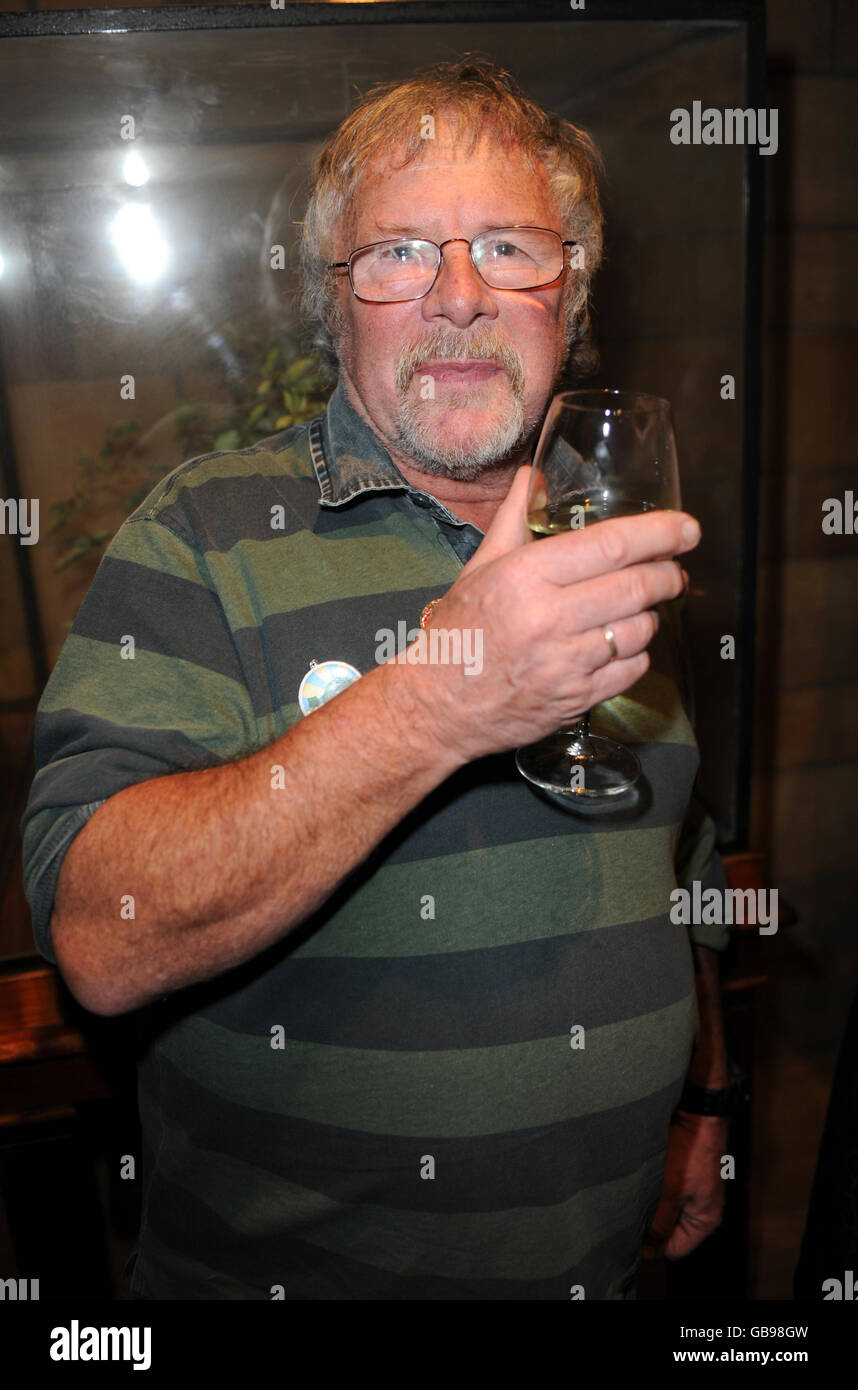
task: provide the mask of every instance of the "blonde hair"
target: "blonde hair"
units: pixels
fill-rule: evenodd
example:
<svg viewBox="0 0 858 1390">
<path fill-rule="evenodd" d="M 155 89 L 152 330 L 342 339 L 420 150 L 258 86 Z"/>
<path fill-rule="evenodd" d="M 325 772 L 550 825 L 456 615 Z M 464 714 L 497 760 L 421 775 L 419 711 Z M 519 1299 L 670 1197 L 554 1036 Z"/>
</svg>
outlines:
<svg viewBox="0 0 858 1390">
<path fill-rule="evenodd" d="M 597 357 L 590 340 L 589 296 L 592 276 L 602 258 L 602 217 L 597 180 L 602 161 L 591 136 L 584 130 L 548 112 L 526 96 L 510 73 L 486 60 L 468 56 L 455 62 L 439 63 L 417 71 L 409 80 L 376 84 L 331 135 L 317 157 L 301 237 L 301 311 L 313 334 L 312 340 L 329 375 L 335 377 L 338 365 L 335 338 L 341 324 L 334 293 L 334 273 L 326 268 L 334 258 L 335 232 L 351 227 L 359 179 L 373 163 L 395 149 L 400 153 L 396 168 L 406 167 L 426 151 L 421 127 L 425 115 L 451 122 L 457 143 L 464 141 L 470 155 L 484 135 L 491 134 L 505 150 L 519 149 L 533 168 L 542 165 L 559 208 L 563 236 L 581 246 L 583 269 L 567 271 L 566 330 L 570 353 L 567 365 L 582 374 L 593 370 Z"/>
</svg>

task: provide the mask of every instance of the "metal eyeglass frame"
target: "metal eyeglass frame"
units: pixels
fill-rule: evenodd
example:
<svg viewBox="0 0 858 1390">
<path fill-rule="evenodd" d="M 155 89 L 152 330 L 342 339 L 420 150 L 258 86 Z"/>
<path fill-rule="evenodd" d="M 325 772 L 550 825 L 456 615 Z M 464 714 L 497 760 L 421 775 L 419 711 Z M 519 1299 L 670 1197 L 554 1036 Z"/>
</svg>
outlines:
<svg viewBox="0 0 858 1390">
<path fill-rule="evenodd" d="M 427 296 L 433 289 L 443 264 L 443 247 L 454 242 L 465 242 L 468 246 L 471 263 L 483 282 L 490 289 L 502 289 L 517 292 L 545 288 L 560 279 L 566 267 L 564 248 L 578 245 L 576 241 L 565 240 L 553 229 L 522 224 L 512 224 L 504 227 L 487 229 L 469 241 L 463 237 L 450 238 L 439 244 L 426 237 L 412 237 L 390 238 L 361 246 L 351 252 L 347 261 L 327 264 L 329 270 L 344 268 L 348 270 L 349 285 L 356 298 L 365 303 L 398 303 L 413 302 Z M 536 285 L 516 287 L 496 287 L 488 284 L 473 256 L 473 243 L 490 231 L 501 232 L 515 230 L 546 231 L 557 237 L 561 246 L 561 267 L 556 276 L 549 280 Z M 392 245 L 410 241 L 420 241 L 435 247 L 439 254 L 438 264 L 432 281 L 425 291 L 418 295 L 408 296 L 404 299 L 386 300 L 367 299 L 355 290 L 352 274 L 352 260 L 361 252 L 376 246 Z"/>
</svg>

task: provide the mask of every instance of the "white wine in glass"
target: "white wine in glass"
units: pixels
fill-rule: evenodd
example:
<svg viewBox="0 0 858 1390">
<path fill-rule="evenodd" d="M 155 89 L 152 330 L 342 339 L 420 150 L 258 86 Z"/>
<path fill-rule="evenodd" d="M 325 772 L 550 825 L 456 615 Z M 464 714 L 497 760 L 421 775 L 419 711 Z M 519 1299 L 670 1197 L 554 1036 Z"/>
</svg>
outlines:
<svg viewBox="0 0 858 1390">
<path fill-rule="evenodd" d="M 528 501 L 528 524 L 536 539 L 586 527 L 609 518 L 629 516 L 653 510 L 675 510 L 681 507 L 675 442 L 669 402 L 656 396 L 608 390 L 564 392 L 552 399 L 534 455 Z M 589 710 L 546 738 L 516 750 L 516 764 L 521 774 L 536 786 L 569 799 L 613 797 L 629 790 L 640 776 L 640 763 L 632 750 L 617 741 L 589 731 Z"/>
</svg>

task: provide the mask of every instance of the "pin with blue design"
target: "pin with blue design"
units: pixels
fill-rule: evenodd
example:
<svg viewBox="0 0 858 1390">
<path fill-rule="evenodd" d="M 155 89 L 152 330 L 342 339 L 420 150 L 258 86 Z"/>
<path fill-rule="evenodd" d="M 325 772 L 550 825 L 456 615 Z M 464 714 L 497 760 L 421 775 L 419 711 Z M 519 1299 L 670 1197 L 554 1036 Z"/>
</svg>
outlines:
<svg viewBox="0 0 858 1390">
<path fill-rule="evenodd" d="M 311 659 L 309 669 L 300 682 L 298 693 L 298 701 L 301 712 L 305 716 L 314 711 L 359 679 L 362 673 L 348 663 L 336 660 L 320 662 Z"/>
</svg>

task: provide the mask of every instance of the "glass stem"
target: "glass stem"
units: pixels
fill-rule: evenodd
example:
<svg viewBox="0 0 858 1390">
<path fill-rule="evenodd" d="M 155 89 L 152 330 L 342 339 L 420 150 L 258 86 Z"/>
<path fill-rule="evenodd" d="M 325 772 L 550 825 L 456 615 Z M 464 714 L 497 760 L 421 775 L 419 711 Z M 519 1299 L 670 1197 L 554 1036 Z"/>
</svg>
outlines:
<svg viewBox="0 0 858 1390">
<path fill-rule="evenodd" d="M 572 737 L 568 752 L 573 756 L 593 757 L 594 752 L 590 736 L 590 710 L 583 713 L 571 726 L 568 731 Z"/>
</svg>

